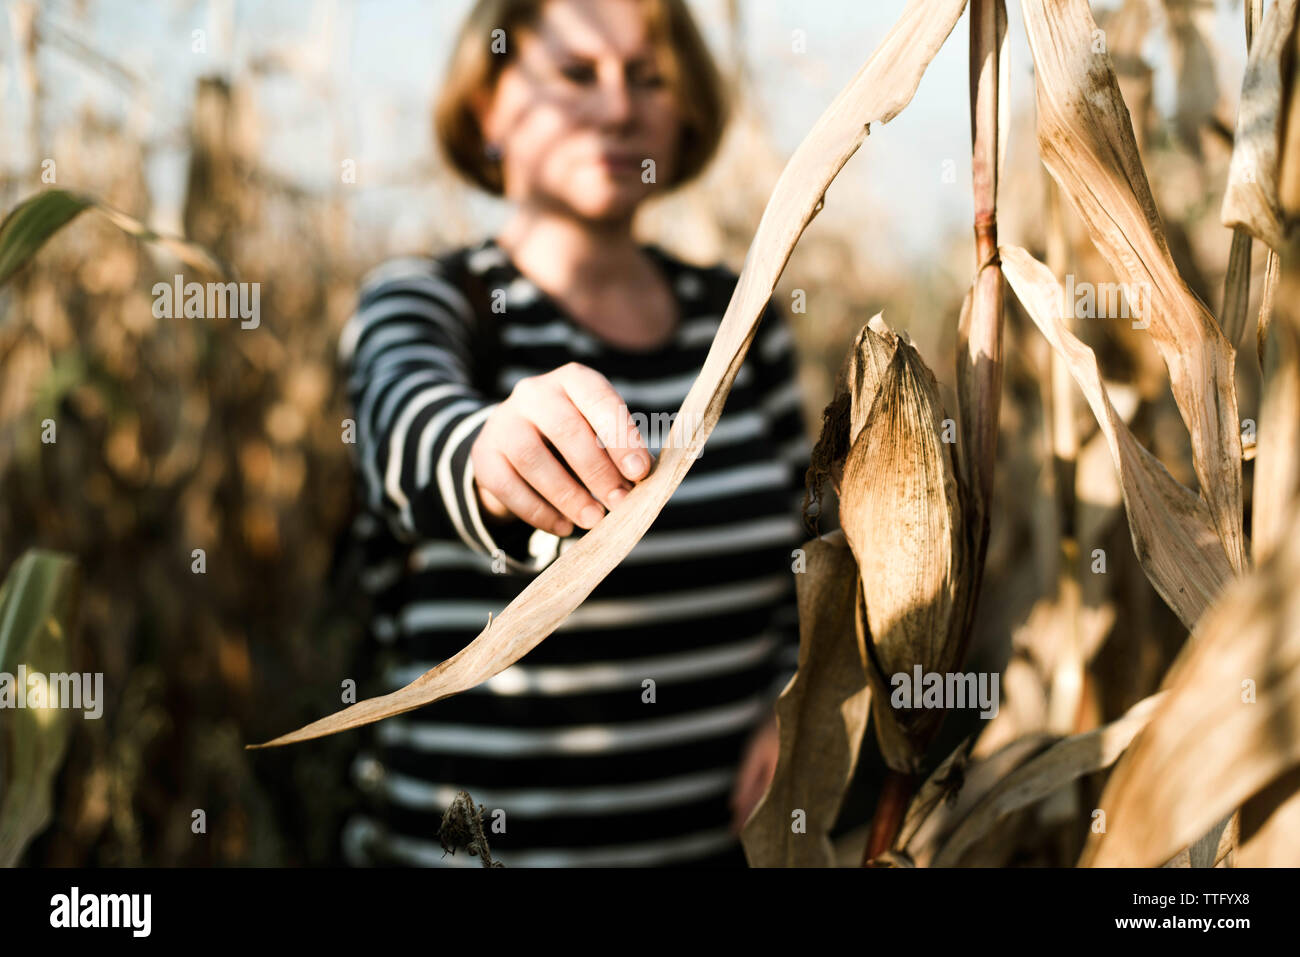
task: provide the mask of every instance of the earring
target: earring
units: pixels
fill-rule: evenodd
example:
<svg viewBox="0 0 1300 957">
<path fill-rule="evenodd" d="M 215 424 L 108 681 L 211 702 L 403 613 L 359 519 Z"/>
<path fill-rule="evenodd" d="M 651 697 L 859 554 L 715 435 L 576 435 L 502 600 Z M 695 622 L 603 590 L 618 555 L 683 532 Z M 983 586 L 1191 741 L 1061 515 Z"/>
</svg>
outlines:
<svg viewBox="0 0 1300 957">
<path fill-rule="evenodd" d="M 494 163 L 500 162 L 501 158 L 501 149 L 496 143 L 485 143 L 484 148 L 484 155 L 487 160 Z"/>
</svg>

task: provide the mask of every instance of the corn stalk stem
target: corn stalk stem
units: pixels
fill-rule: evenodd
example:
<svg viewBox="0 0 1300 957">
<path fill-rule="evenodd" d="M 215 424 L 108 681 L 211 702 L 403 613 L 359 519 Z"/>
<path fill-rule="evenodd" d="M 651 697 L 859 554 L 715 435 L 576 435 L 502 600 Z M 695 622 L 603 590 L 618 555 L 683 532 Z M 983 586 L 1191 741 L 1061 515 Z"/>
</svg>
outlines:
<svg viewBox="0 0 1300 957">
<path fill-rule="evenodd" d="M 964 461 L 976 504 L 979 541 L 977 566 L 982 564 L 988 533 L 988 506 L 992 492 L 1002 374 L 1002 345 L 1003 285 L 997 250 L 997 195 L 999 160 L 999 46 L 1005 31 L 1006 15 L 1002 0 L 973 0 L 970 6 L 970 82 L 976 274 L 967 328 L 960 331 L 959 340 L 966 353 L 959 365 L 970 387 L 963 391 Z"/>
<path fill-rule="evenodd" d="M 909 804 L 920 782 L 920 777 L 889 769 L 886 774 L 876 808 L 861 864 L 864 868 L 871 865 L 872 860 L 892 847 L 903 821 Z"/>
<path fill-rule="evenodd" d="M 997 241 L 997 195 L 1000 160 L 1000 50 L 1006 34 L 1006 13 L 1003 0 L 974 0 L 970 5 L 970 61 L 969 66 L 976 271 L 967 308 L 959 324 L 957 366 L 961 429 L 957 460 L 969 498 L 967 539 L 969 579 L 962 616 L 961 648 L 956 660 L 962 661 L 969 643 L 988 542 L 1003 371 L 1002 343 L 1004 286 Z"/>
</svg>

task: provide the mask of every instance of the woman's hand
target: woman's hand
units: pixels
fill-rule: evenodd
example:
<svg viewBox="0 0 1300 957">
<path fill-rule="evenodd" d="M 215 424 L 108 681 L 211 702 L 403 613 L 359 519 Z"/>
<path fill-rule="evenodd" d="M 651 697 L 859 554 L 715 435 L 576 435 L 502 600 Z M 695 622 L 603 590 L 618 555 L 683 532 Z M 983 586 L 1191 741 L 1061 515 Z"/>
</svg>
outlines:
<svg viewBox="0 0 1300 957">
<path fill-rule="evenodd" d="M 564 537 L 572 533 L 575 525 L 589 529 L 632 488 L 632 484 L 650 472 L 651 458 L 624 402 L 603 374 L 573 361 L 549 373 L 520 380 L 509 395 L 487 419 L 470 451 L 480 509 L 500 522 L 515 516 L 533 527 Z"/>
<path fill-rule="evenodd" d="M 732 833 L 738 834 L 769 787 L 774 775 L 779 751 L 779 737 L 776 717 L 774 712 L 750 739 L 736 777 L 730 802 L 733 814 Z"/>
</svg>

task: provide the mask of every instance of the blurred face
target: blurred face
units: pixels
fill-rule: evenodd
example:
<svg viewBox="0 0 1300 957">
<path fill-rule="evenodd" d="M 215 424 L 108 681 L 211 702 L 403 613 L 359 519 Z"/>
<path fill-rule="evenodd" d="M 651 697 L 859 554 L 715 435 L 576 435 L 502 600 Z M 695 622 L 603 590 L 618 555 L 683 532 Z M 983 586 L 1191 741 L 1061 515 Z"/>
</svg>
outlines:
<svg viewBox="0 0 1300 957">
<path fill-rule="evenodd" d="M 494 92 L 478 105 L 485 139 L 501 148 L 506 198 L 553 207 L 587 220 L 625 219 L 659 184 L 671 181 L 681 127 L 674 97 L 664 80 L 659 55 L 650 41 L 638 0 L 549 0 L 533 29 L 509 36 L 514 59 L 504 68 Z M 654 160 L 653 183 L 647 170 L 646 160 Z"/>
</svg>

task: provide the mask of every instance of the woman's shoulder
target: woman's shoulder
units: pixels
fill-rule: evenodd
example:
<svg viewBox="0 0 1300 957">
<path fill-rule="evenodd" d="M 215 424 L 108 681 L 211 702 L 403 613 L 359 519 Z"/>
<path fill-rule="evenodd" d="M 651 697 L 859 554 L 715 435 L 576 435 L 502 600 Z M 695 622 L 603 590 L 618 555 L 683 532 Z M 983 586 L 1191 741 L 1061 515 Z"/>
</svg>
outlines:
<svg viewBox="0 0 1300 957">
<path fill-rule="evenodd" d="M 437 305 L 449 305 L 461 311 L 467 311 L 470 295 L 484 277 L 505 265 L 502 252 L 489 238 L 473 242 L 441 247 L 425 253 L 408 253 L 393 255 L 378 262 L 364 272 L 358 284 L 358 303 L 364 305 L 394 295 L 430 297 Z"/>
</svg>

